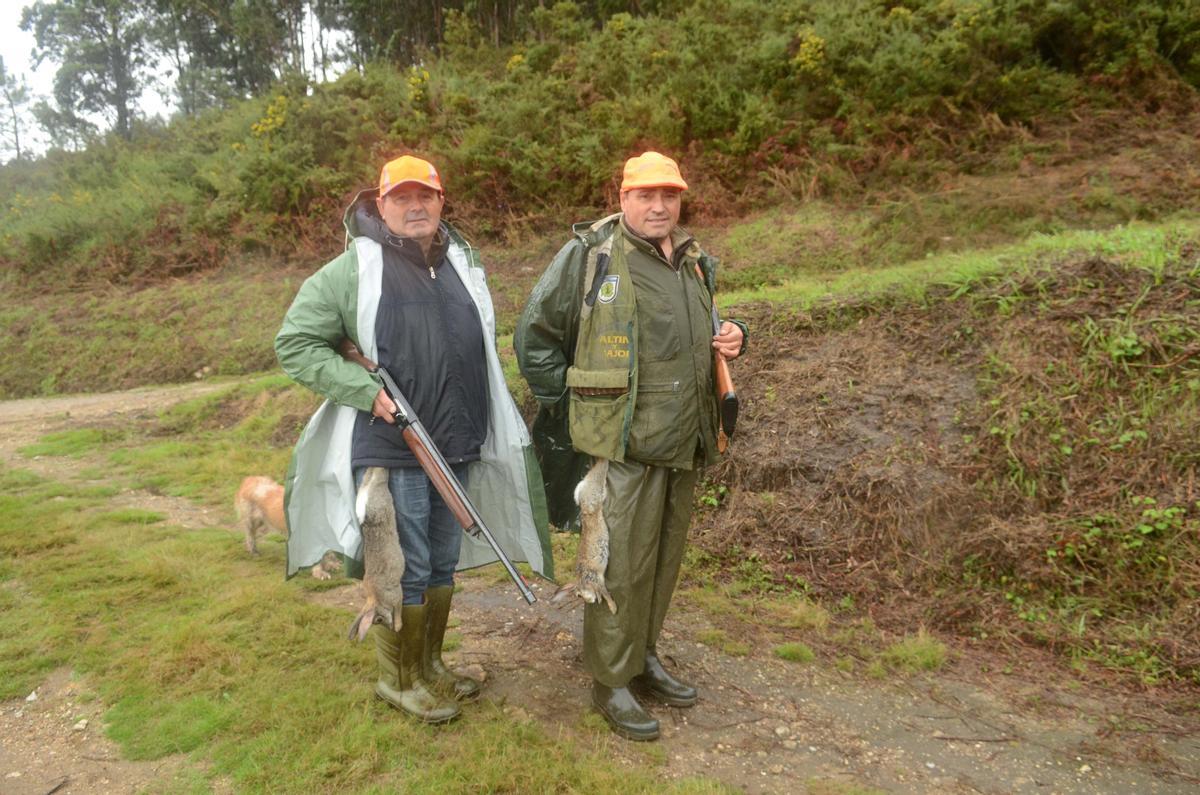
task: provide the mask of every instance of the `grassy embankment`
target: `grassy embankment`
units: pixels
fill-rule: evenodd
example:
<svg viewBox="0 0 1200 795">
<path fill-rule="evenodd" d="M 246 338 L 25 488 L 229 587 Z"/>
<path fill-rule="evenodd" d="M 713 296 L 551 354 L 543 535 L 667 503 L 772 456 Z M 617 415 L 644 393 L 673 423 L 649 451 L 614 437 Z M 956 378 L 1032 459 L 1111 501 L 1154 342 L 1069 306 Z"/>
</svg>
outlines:
<svg viewBox="0 0 1200 795">
<path fill-rule="evenodd" d="M 882 402 L 884 416 L 854 413 L 872 388 L 871 374 L 889 363 L 865 358 L 828 362 L 829 374 L 810 370 L 813 379 L 850 379 L 845 387 L 810 396 L 829 413 L 789 414 L 787 385 L 745 383 L 752 414 L 793 423 L 795 452 L 771 445 L 776 428 L 748 426 L 740 443 L 752 449 L 709 483 L 700 501 L 711 507 L 692 574 L 702 584 L 697 601 L 730 613 L 750 613 L 756 601 L 738 592 L 822 592 L 826 606 L 854 621 L 857 608 L 870 603 L 891 631 L 919 621 L 978 645 L 1034 643 L 1055 650 L 1084 674 L 1105 670 L 1142 682 L 1198 680 L 1200 653 L 1195 644 L 1200 571 L 1195 565 L 1200 507 L 1194 487 L 1200 414 L 1200 228 L 1194 220 L 1170 224 L 1037 237 L 1015 246 L 932 258 L 893 268 L 858 271 L 725 296 L 733 304 L 769 299 L 767 339 L 759 338 L 773 361 L 795 357 L 797 347 L 817 350 L 836 336 L 899 340 L 889 351 L 932 365 L 950 385 L 966 383 L 965 398 L 950 389 L 915 390 L 918 402 Z M 853 446 L 812 484 L 811 461 L 843 432 L 833 431 L 808 446 L 796 421 L 838 424 L 842 415 L 870 422 L 869 435 L 894 433 L 887 412 L 947 417 L 864 451 Z M 878 668 L 876 657 L 861 654 L 842 663 Z M 869 622 L 862 626 L 867 637 L 880 634 Z"/>
<path fill-rule="evenodd" d="M 57 151 L 0 167 L 0 324 L 8 333 L 0 358 L 0 397 L 62 393 L 185 379 L 206 367 L 218 374 L 254 373 L 271 366 L 268 336 L 300 277 L 341 249 L 341 210 L 388 156 L 411 149 L 433 158 L 446 176 L 449 215 L 488 252 L 548 233 L 559 241 L 567 224 L 615 204 L 615 176 L 626 156 L 650 147 L 678 155 L 692 189 L 688 197 L 707 243 L 738 264 L 726 286 L 751 287 L 790 278 L 795 270 L 833 270 L 1016 241 L 1031 233 L 1165 218 L 1194 201 L 1200 26 L 1188 0 L 1170 7 L 1148 1 L 1107 6 L 1076 0 L 1041 6 L 1017 0 L 974 3 L 805 0 L 790 2 L 688 0 L 642 15 L 616 14 L 602 21 L 567 1 L 531 10 L 510 43 L 495 44 L 460 15 L 448 14 L 441 46 L 415 66 L 376 63 L 322 84 L 291 80 L 268 93 L 190 117 L 137 126 L 133 140 L 99 139 L 80 152 Z M 493 270 L 507 295 L 521 297 L 550 252 L 540 250 L 521 268 Z M 722 224 L 780 206 L 783 211 L 747 228 L 722 251 Z"/>
<path fill-rule="evenodd" d="M 1196 186 L 1186 178 L 1187 163 L 1200 154 L 1195 140 L 1183 133 L 1182 122 L 1137 120 L 1128 123 L 1106 118 L 1104 132 L 1115 138 L 1087 139 L 1095 124 L 1073 126 L 1015 143 L 973 165 L 971 174 L 948 174 L 939 190 L 915 192 L 905 187 L 868 190 L 852 200 L 797 202 L 782 192 L 774 209 L 750 213 L 734 222 L 701 216 L 689 228 L 725 262 L 719 278 L 727 305 L 737 291 L 767 287 L 766 296 L 783 295 L 774 288 L 799 276 L 820 281 L 828 274 L 861 273 L 867 281 L 875 271 L 927 256 L 986 248 L 1076 228 L 1106 228 L 1115 224 L 1169 219 L 1181 213 Z M 15 285 L 0 313 L 9 343 L 0 348 L 0 398 L 115 390 L 144 384 L 187 381 L 197 374 L 242 375 L 274 368 L 271 340 L 282 316 L 304 277 L 341 249 L 340 238 L 332 237 L 302 260 L 271 260 L 254 253 L 213 271 L 176 279 L 62 289 L 28 280 Z M 501 339 L 508 336 L 532 284 L 563 241 L 567 218 L 543 233 L 526 232 L 515 241 L 482 243 Z"/>
</svg>

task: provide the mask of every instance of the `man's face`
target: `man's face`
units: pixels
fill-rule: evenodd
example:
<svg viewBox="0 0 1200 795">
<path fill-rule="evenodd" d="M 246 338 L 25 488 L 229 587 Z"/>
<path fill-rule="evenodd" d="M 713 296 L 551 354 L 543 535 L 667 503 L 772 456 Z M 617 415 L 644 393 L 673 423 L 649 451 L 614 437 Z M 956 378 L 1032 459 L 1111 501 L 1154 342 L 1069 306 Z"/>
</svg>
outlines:
<svg viewBox="0 0 1200 795">
<path fill-rule="evenodd" d="M 661 240 L 667 238 L 678 222 L 681 206 L 681 189 L 669 187 L 655 187 L 653 188 L 637 188 L 620 193 L 620 203 L 626 222 L 633 231 L 651 240 Z"/>
<path fill-rule="evenodd" d="M 444 202 L 444 198 L 440 192 L 426 186 L 415 183 L 406 183 L 398 186 L 376 201 L 380 214 L 390 231 L 395 235 L 422 240 L 432 240 L 437 230 Z"/>
</svg>

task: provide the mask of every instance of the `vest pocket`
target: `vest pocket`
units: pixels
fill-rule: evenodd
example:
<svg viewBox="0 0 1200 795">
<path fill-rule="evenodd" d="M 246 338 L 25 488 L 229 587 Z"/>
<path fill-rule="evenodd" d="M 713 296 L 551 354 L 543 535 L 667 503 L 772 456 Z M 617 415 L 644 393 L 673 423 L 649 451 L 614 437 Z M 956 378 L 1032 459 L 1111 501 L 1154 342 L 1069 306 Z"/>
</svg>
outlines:
<svg viewBox="0 0 1200 795">
<path fill-rule="evenodd" d="M 638 313 L 638 327 L 637 338 L 639 359 L 649 362 L 669 361 L 675 358 L 680 349 L 680 336 L 677 321 L 670 305 L 658 301 L 652 298 L 639 297 L 637 301 Z"/>
<path fill-rule="evenodd" d="M 643 461 L 666 461 L 674 458 L 679 446 L 679 436 L 681 427 L 688 424 L 685 417 L 681 416 L 683 409 L 681 385 L 678 380 L 661 383 L 639 383 L 630 434 L 628 450 L 628 457 Z"/>
<path fill-rule="evenodd" d="M 569 428 L 573 446 L 580 451 L 594 456 L 622 460 L 624 419 L 629 401 L 629 373 L 628 369 L 584 370 L 569 366 L 565 382 L 571 390 L 569 405 Z"/>
</svg>

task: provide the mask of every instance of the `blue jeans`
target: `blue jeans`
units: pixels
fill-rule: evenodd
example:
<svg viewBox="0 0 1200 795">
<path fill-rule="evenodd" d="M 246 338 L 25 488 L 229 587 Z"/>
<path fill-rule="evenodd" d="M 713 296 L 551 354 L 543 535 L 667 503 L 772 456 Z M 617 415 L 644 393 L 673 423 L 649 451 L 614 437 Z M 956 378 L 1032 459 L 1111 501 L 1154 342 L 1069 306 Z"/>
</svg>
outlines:
<svg viewBox="0 0 1200 795">
<path fill-rule="evenodd" d="M 396 513 L 400 545 L 405 557 L 405 569 L 402 579 L 403 605 L 423 604 L 425 590 L 430 587 L 452 585 L 460 551 L 462 529 L 423 470 L 414 468 L 390 468 L 388 483 Z M 469 463 L 450 466 L 458 480 L 466 489 Z M 356 485 L 360 484 L 366 468 L 361 466 L 354 471 Z"/>
</svg>

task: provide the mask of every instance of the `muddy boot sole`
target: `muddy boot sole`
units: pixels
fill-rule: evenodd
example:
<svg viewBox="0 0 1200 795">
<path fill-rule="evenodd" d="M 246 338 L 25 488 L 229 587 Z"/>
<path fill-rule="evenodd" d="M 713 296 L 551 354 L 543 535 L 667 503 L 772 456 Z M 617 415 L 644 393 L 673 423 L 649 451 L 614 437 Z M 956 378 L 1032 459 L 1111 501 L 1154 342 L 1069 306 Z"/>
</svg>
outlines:
<svg viewBox="0 0 1200 795">
<path fill-rule="evenodd" d="M 640 742 L 653 741 L 659 739 L 661 733 L 658 729 L 642 731 L 632 729 L 618 722 L 600 707 L 593 705 L 593 709 L 604 718 L 614 733 L 624 739 Z"/>
<path fill-rule="evenodd" d="M 389 706 L 426 725 L 441 725 L 449 723 L 460 717 L 461 711 L 455 711 L 444 715 L 440 714 L 431 715 L 427 712 L 418 711 L 407 707 L 403 704 L 403 693 L 398 693 L 399 698 L 395 698 L 377 685 L 374 691 L 377 698 Z"/>
<path fill-rule="evenodd" d="M 614 733 L 623 738 L 634 741 L 650 741 L 658 739 L 660 735 L 659 722 L 645 712 L 627 688 L 608 688 L 594 681 L 592 697 L 592 706 L 607 721 Z M 627 716 L 623 721 L 605 707 L 613 707 L 618 713 Z"/>
</svg>

